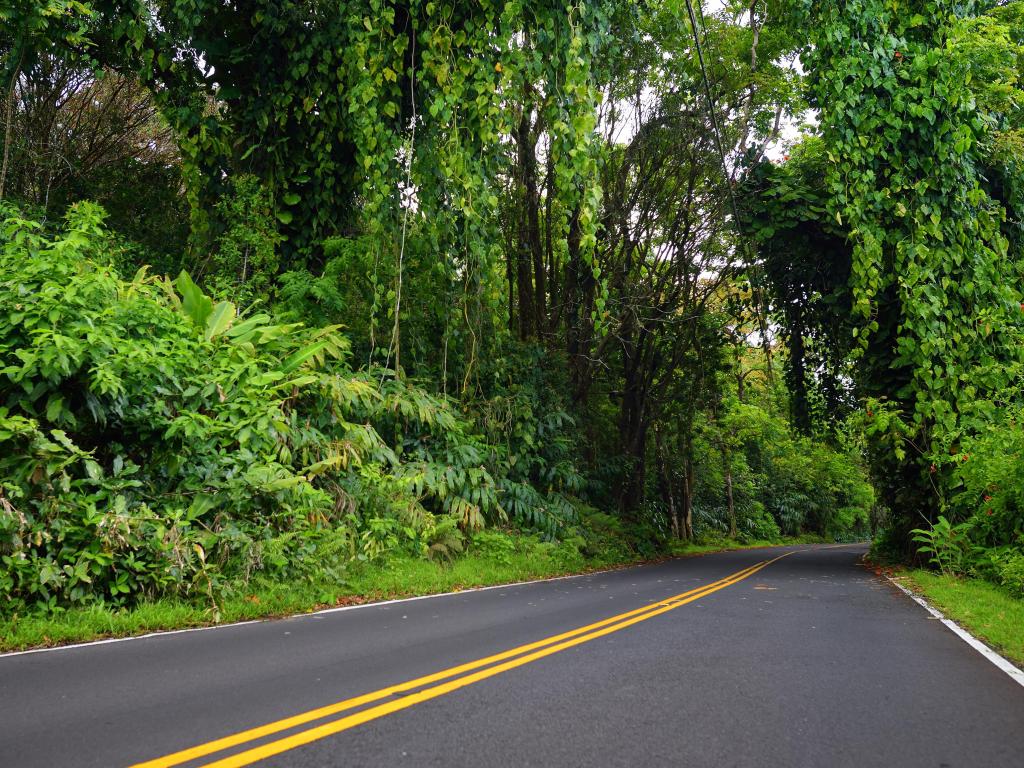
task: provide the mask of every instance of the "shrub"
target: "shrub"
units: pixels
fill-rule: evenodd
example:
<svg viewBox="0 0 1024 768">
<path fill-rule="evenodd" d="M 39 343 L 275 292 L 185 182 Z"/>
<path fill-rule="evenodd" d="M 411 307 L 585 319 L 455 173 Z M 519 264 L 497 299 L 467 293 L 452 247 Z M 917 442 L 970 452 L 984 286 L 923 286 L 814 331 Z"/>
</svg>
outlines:
<svg viewBox="0 0 1024 768">
<path fill-rule="evenodd" d="M 470 545 L 473 550 L 494 561 L 503 565 L 510 565 L 516 552 L 516 543 L 509 535 L 498 530 L 483 530 L 474 533 L 470 539 Z"/>
<path fill-rule="evenodd" d="M 773 517 L 759 504 L 755 504 L 741 519 L 738 524 L 739 537 L 743 542 L 758 541 L 777 541 L 781 535 L 781 530 Z"/>
<path fill-rule="evenodd" d="M 918 552 L 928 557 L 930 563 L 947 575 L 965 575 L 970 569 L 973 562 L 973 547 L 969 534 L 971 526 L 969 522 L 954 525 L 944 516 L 940 515 L 937 521 L 928 529 L 915 529 L 911 531 L 913 540 L 919 544 Z"/>
<path fill-rule="evenodd" d="M 278 246 L 284 241 L 277 229 L 273 201 L 269 193 L 253 175 L 242 175 L 232 180 L 230 190 L 215 206 L 214 216 L 219 230 L 209 257 L 199 264 L 197 271 L 213 291 L 238 303 L 246 303 L 267 294 L 278 268 Z"/>
<path fill-rule="evenodd" d="M 348 344 L 336 327 L 308 328 L 260 314 L 240 318 L 233 302 L 214 303 L 184 272 L 175 281 L 148 275 L 145 268 L 125 281 L 110 264 L 111 243 L 97 206 L 81 203 L 71 209 L 65 227 L 53 236 L 8 210 L 0 261 L 0 499 L 0 605 L 13 610 L 25 604 L 57 605 L 98 601 L 122 604 L 147 594 L 198 594 L 213 600 L 226 583 L 261 571 L 293 576 L 309 574 L 309 563 L 325 559 L 331 568 L 346 557 L 378 558 L 397 550 L 444 558 L 460 551 L 461 534 L 508 518 L 504 505 L 518 493 L 515 519 L 528 519 L 530 503 L 551 510 L 561 501 L 553 475 L 538 476 L 550 490 L 540 493 L 530 483 L 532 474 L 508 474 L 507 449 L 490 444 L 449 403 L 384 370 L 353 372 L 346 363 Z"/>
<path fill-rule="evenodd" d="M 1024 598 L 1024 552 L 1017 551 L 1008 555 L 1003 562 L 999 572 L 999 583 L 1017 597 Z"/>
</svg>

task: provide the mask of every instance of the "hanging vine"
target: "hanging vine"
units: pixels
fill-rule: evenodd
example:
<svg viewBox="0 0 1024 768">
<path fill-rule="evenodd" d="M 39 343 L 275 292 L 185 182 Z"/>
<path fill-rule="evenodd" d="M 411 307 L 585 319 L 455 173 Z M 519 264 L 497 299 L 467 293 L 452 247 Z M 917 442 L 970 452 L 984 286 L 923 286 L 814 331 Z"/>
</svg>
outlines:
<svg viewBox="0 0 1024 768">
<path fill-rule="evenodd" d="M 830 216 L 848 232 L 853 247 L 850 283 L 860 372 L 865 394 L 874 399 L 868 431 L 876 436 L 880 462 L 892 472 L 886 479 L 890 504 L 907 504 L 906 510 L 934 510 L 943 506 L 944 486 L 931 475 L 958 457 L 958 441 L 963 434 L 977 428 L 993 396 L 1007 384 L 1019 352 L 1011 334 L 1020 317 L 1017 269 L 1001 227 L 1007 212 L 986 190 L 983 171 L 995 132 L 1005 125 L 1009 114 L 978 101 L 976 76 L 997 73 L 1012 90 L 1016 82 L 1016 47 L 990 48 L 980 57 L 969 32 L 990 3 L 905 0 L 836 0 L 799 4 L 812 41 L 803 58 L 811 73 L 828 159 L 826 176 Z"/>
<path fill-rule="evenodd" d="M 481 318 L 495 316 L 503 298 L 496 218 L 506 154 L 502 143 L 514 128 L 517 88 L 525 81 L 541 85 L 553 164 L 557 247 L 565 252 L 572 233 L 575 249 L 598 282 L 601 272 L 593 257 L 600 200 L 594 133 L 598 95 L 591 67 L 609 33 L 609 11 L 617 0 L 444 2 L 436 0 L 316 0 L 257 0 L 241 8 L 214 0 L 171 0 L 157 4 L 134 0 L 93 0 L 85 37 L 36 41 L 93 65 L 133 71 L 153 92 L 177 136 L 193 211 L 193 235 L 200 248 L 218 224 L 207 216 L 235 174 L 255 175 L 270 195 L 283 241 L 282 268 L 319 265 L 325 238 L 361 234 L 374 244 L 376 263 L 399 261 L 403 230 L 430 244 L 453 286 L 466 285 L 448 304 L 453 317 L 469 317 L 476 336 L 492 336 Z M 397 285 L 388 278 L 374 285 L 374 325 L 385 322 L 392 349 L 398 345 L 401 308 Z M 597 297 L 591 319 L 599 326 L 605 313 L 603 293 Z M 408 155 L 409 136 L 415 131 L 417 151 Z"/>
</svg>

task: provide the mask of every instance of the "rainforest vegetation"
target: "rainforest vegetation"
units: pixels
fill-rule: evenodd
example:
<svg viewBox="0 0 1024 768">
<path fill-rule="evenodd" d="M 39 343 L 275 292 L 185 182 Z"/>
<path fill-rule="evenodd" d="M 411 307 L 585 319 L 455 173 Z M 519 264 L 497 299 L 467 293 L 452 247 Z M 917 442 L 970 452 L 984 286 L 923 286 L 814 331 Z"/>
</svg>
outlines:
<svg viewBox="0 0 1024 768">
<path fill-rule="evenodd" d="M 1021 391 L 1024 141 L 1021 124 L 1024 4 L 935 0 L 571 0 L 217 0 L 0 0 L 0 616 L 176 597 L 213 607 L 259 583 L 343 580 L 366 564 L 524 555 L 575 569 L 680 551 L 683 542 L 874 538 L 876 550 L 987 578 L 1024 597 L 1024 395 Z"/>
</svg>

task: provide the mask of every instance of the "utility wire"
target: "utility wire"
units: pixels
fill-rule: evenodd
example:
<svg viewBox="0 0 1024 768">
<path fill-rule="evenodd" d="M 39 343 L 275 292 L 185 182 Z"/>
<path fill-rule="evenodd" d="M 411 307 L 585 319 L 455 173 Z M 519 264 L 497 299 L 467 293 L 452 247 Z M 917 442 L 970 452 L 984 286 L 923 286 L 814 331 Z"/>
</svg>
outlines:
<svg viewBox="0 0 1024 768">
<path fill-rule="evenodd" d="M 748 263 L 757 272 L 756 257 L 751 250 L 749 241 L 743 234 L 738 206 L 729 171 L 716 109 L 716 104 L 710 84 L 705 63 L 698 24 L 691 0 L 685 0 L 701 72 L 711 123 L 723 173 L 723 179 L 728 191 L 733 217 L 733 224 L 737 238 L 747 252 Z M 763 288 L 759 285 L 755 287 L 752 280 L 751 288 L 756 298 L 758 322 L 764 353 L 766 357 L 767 373 L 770 383 L 773 379 L 771 349 L 768 333 Z M 703 21 L 703 11 L 701 7 L 701 16 Z"/>
</svg>

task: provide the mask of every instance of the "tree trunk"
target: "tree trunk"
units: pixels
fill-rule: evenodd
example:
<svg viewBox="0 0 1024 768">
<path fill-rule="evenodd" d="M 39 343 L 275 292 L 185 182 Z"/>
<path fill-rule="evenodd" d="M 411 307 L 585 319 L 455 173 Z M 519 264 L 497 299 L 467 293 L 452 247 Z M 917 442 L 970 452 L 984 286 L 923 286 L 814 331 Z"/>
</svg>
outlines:
<svg viewBox="0 0 1024 768">
<path fill-rule="evenodd" d="M 675 496 L 671 473 L 666 458 L 662 430 L 655 426 L 655 435 L 656 457 L 659 482 L 659 494 L 666 503 L 671 529 L 671 535 L 675 538 L 682 538 L 681 531 L 681 522 Z"/>
<path fill-rule="evenodd" d="M 592 336 L 592 324 L 590 320 L 590 311 L 594 298 L 594 280 L 591 272 L 583 262 L 580 250 L 580 235 L 579 212 L 577 208 L 570 217 L 567 243 L 568 249 L 563 296 L 565 308 L 566 350 L 569 361 L 570 385 L 574 405 L 586 402 L 591 382 L 590 347 Z"/>
<path fill-rule="evenodd" d="M 637 426 L 635 435 L 630 438 L 630 444 L 627 450 L 626 455 L 629 465 L 620 498 L 620 510 L 625 513 L 633 512 L 638 509 L 645 499 L 646 459 L 646 436 L 647 424 L 642 424 Z"/>
<path fill-rule="evenodd" d="M 13 130 L 13 112 L 16 87 L 25 51 L 21 49 L 18 55 L 17 62 L 12 71 L 8 91 L 6 95 L 3 151 L 2 152 L 2 163 L 0 163 L 0 201 L 4 198 Z"/>
<path fill-rule="evenodd" d="M 628 354 L 624 375 L 624 384 L 620 409 L 618 428 L 623 454 L 628 463 L 620 495 L 619 505 L 622 512 L 630 512 L 636 510 L 643 501 L 646 470 L 646 441 L 649 422 L 647 415 L 647 393 L 643 378 L 643 372 L 638 363 L 630 361 Z M 633 356 L 639 353 L 634 345 Z M 629 335 L 628 329 L 623 335 L 628 339 Z"/>
<path fill-rule="evenodd" d="M 543 249 L 547 264 L 547 287 L 550 293 L 548 305 L 549 313 L 547 320 L 548 332 L 553 333 L 557 331 L 565 309 L 563 305 L 564 297 L 559 295 L 559 289 L 563 287 L 560 283 L 557 263 L 553 240 L 553 208 L 555 167 L 550 142 L 546 149 L 545 186 L 543 228 L 538 234 L 543 241 Z"/>
<path fill-rule="evenodd" d="M 516 282 L 517 278 L 515 266 L 517 261 L 512 258 L 506 258 L 506 276 L 508 284 L 508 328 L 511 335 L 515 336 L 517 329 L 517 313 L 516 290 Z M 515 253 L 515 245 L 513 241 L 508 248 L 507 253 L 511 254 Z"/>
<path fill-rule="evenodd" d="M 517 153 L 516 184 L 515 195 L 517 220 L 514 224 L 517 233 L 515 247 L 516 275 L 516 289 L 519 315 L 518 319 L 519 337 L 522 341 L 535 337 L 537 323 L 535 313 L 533 279 L 533 260 L 529 242 L 529 231 L 527 211 L 529 205 L 527 185 L 527 167 L 531 153 L 529 149 L 529 136 L 530 116 L 528 110 L 524 110 L 515 134 Z"/>
<path fill-rule="evenodd" d="M 536 148 L 537 139 L 531 123 L 531 112 L 525 108 L 515 134 L 517 150 L 517 194 L 518 202 L 517 285 L 519 299 L 520 317 L 520 339 L 541 338 L 547 333 L 546 283 L 547 279 L 544 258 L 544 251 L 540 227 L 540 199 L 538 190 Z"/>
<path fill-rule="evenodd" d="M 693 520 L 693 505 L 694 483 L 695 478 L 692 455 L 688 453 L 685 459 L 684 474 L 684 479 L 685 493 L 683 515 L 683 525 L 686 539 L 691 541 L 694 539 Z"/>
<path fill-rule="evenodd" d="M 682 508 L 682 538 L 689 540 L 694 539 L 693 524 L 693 507 L 694 485 L 693 444 L 692 435 L 688 432 L 684 441 L 683 452 L 683 485 Z"/>
<path fill-rule="evenodd" d="M 800 434 L 809 435 L 812 430 L 808 393 L 802 315 L 799 309 L 787 313 L 790 317 L 788 376 L 789 380 L 791 418 L 794 426 Z"/>
<path fill-rule="evenodd" d="M 736 538 L 737 534 L 737 528 L 735 506 L 733 492 L 733 476 L 731 464 L 731 457 L 730 452 L 726 449 L 722 449 L 722 455 L 723 465 L 725 476 L 725 486 L 729 525 L 729 534 L 730 538 Z"/>
<path fill-rule="evenodd" d="M 534 293 L 535 334 L 540 340 L 548 333 L 548 321 L 546 275 L 544 252 L 540 228 L 539 209 L 540 205 L 537 182 L 536 139 L 531 137 L 525 159 L 527 164 L 524 172 L 526 203 L 526 220 L 528 247 L 532 255 L 534 278 Z"/>
</svg>

